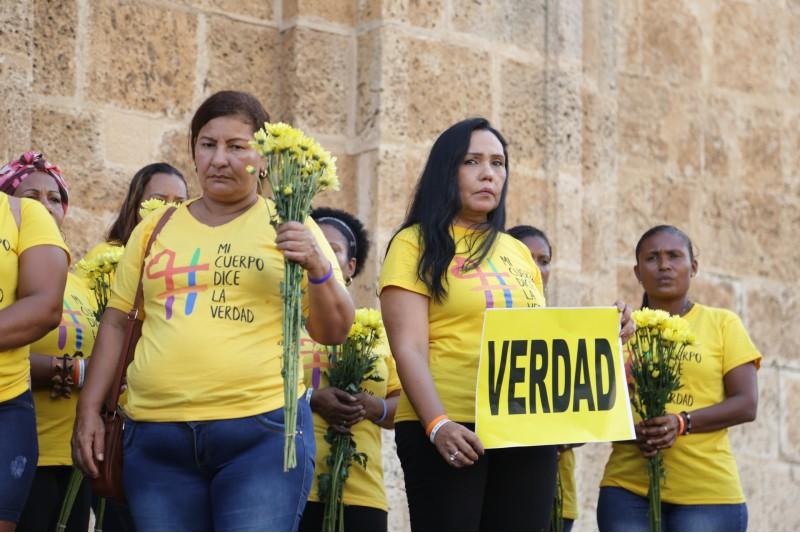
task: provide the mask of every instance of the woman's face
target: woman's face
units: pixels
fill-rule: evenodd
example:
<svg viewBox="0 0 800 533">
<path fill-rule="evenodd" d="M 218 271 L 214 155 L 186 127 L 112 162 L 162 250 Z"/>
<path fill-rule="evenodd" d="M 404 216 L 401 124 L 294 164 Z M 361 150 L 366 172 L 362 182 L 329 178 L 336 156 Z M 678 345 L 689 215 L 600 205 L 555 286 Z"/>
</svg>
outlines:
<svg viewBox="0 0 800 533">
<path fill-rule="evenodd" d="M 534 237 L 522 237 L 522 242 L 529 248 L 532 258 L 537 265 L 540 271 L 544 288 L 546 288 L 549 280 L 551 257 L 551 251 L 549 246 L 545 240 L 538 236 Z"/>
<path fill-rule="evenodd" d="M 688 293 L 691 277 L 697 272 L 697 262 L 690 258 L 688 248 L 683 238 L 669 232 L 659 232 L 649 237 L 642 243 L 637 259 L 638 263 L 634 268 L 635 274 L 649 297 L 661 300 L 673 300 L 684 297 Z"/>
<path fill-rule="evenodd" d="M 21 198 L 28 198 L 36 200 L 42 203 L 55 220 L 59 228 L 61 227 L 65 216 L 65 211 L 60 190 L 54 178 L 48 174 L 41 172 L 33 172 L 22 181 L 15 191 L 14 196 Z"/>
<path fill-rule="evenodd" d="M 174 174 L 164 173 L 154 173 L 143 190 L 142 200 L 155 199 L 159 199 L 169 203 L 181 203 L 187 200 L 188 194 L 184 181 Z"/>
<path fill-rule="evenodd" d="M 254 132 L 253 126 L 238 115 L 216 117 L 204 125 L 199 131 L 195 147 L 195 161 L 199 181 L 205 196 L 222 203 L 235 203 L 256 196 L 256 177 L 245 171 L 248 165 L 258 168 L 264 167 L 262 161 L 254 149 L 248 144 Z"/>
<path fill-rule="evenodd" d="M 318 224 L 330 245 L 336 257 L 343 275 L 347 279 L 352 278 L 356 267 L 356 258 L 349 258 L 349 247 L 347 238 L 337 229 L 330 224 Z"/>
<path fill-rule="evenodd" d="M 458 181 L 461 209 L 456 219 L 464 225 L 471 225 L 485 222 L 489 213 L 498 207 L 502 191 L 506 178 L 505 157 L 502 145 L 499 140 L 490 130 L 476 130 L 472 132 L 469 148 L 458 169 Z"/>
</svg>

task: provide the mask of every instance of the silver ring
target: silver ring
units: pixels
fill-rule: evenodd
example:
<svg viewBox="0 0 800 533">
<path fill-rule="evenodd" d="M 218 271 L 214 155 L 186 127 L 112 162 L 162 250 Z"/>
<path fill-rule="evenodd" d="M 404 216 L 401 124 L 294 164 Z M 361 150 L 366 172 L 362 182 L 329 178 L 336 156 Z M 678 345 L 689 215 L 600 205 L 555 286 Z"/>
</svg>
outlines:
<svg viewBox="0 0 800 533">
<path fill-rule="evenodd" d="M 666 433 L 668 432 L 668 428 L 666 426 L 662 426 L 663 428 L 663 433 L 667 434 Z"/>
<path fill-rule="evenodd" d="M 449 460 L 452 462 L 454 462 L 456 458 L 460 453 L 460 451 L 458 450 L 453 453 L 449 454 Z"/>
</svg>

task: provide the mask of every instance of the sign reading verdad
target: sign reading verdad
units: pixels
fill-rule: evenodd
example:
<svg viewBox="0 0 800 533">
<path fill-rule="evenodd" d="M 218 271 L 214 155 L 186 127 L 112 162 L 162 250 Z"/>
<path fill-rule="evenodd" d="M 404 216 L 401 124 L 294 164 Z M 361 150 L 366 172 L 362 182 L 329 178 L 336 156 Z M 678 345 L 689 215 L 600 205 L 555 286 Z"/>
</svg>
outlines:
<svg viewBox="0 0 800 533">
<path fill-rule="evenodd" d="M 486 448 L 624 440 L 635 438 L 619 336 L 619 311 L 615 308 L 591 308 L 490 309 L 485 312 L 476 398 L 476 432 Z"/>
</svg>

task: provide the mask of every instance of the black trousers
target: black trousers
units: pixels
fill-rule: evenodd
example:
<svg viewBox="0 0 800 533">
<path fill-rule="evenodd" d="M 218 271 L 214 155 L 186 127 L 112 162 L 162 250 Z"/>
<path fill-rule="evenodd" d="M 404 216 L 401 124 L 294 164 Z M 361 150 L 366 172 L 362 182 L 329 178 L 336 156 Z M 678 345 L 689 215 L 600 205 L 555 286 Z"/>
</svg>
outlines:
<svg viewBox="0 0 800 533">
<path fill-rule="evenodd" d="M 412 531 L 549 531 L 556 479 L 557 459 L 555 446 L 527 447 L 488 450 L 472 467 L 454 468 L 448 465 L 428 439 L 420 422 L 398 422 L 394 428 L 398 454 L 403 469 Z M 473 431 L 474 424 L 463 424 Z"/>
<path fill-rule="evenodd" d="M 56 531 L 58 518 L 67 489 L 72 470 L 72 466 L 45 466 L 37 468 L 32 487 L 17 526 L 17 531 Z M 84 479 L 76 497 L 67 525 L 66 531 L 87 531 L 89 524 L 89 514 L 91 494 L 88 481 Z"/>
<path fill-rule="evenodd" d="M 380 509 L 363 506 L 344 505 L 344 532 L 388 531 L 388 513 Z M 303 532 L 322 531 L 324 512 L 324 507 L 322 503 L 309 501 L 306 506 L 299 527 L 299 531 Z"/>
</svg>

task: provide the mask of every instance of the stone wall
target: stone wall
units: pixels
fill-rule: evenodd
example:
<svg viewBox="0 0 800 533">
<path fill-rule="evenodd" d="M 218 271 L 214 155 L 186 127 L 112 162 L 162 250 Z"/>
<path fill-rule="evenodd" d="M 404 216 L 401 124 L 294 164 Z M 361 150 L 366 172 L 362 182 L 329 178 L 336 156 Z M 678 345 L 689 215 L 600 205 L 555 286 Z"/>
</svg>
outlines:
<svg viewBox="0 0 800 533">
<path fill-rule="evenodd" d="M 758 421 L 730 432 L 750 506 L 750 529 L 799 530 L 800 508 L 791 501 L 800 480 L 800 434 L 795 413 L 800 404 L 800 344 L 791 333 L 790 317 L 800 310 L 800 103 L 800 6 L 799 0 L 584 0 L 4 0 L 0 8 L 0 155 L 5 160 L 29 148 L 41 149 L 67 173 L 74 195 L 65 233 L 77 256 L 102 237 L 134 171 L 153 160 L 165 160 L 194 175 L 186 143 L 191 111 L 211 92 L 227 87 L 248 90 L 260 97 L 274 118 L 293 122 L 316 136 L 338 156 L 344 191 L 321 201 L 355 211 L 371 227 L 376 251 L 355 289 L 360 304 L 374 304 L 374 282 L 384 247 L 401 218 L 431 143 L 439 131 L 465 116 L 484 115 L 511 141 L 510 223 L 535 223 L 547 231 L 555 244 L 555 267 L 548 300 L 555 305 L 606 304 L 620 296 L 635 303 L 641 295 L 631 272 L 634 243 L 645 228 L 666 221 L 688 230 L 700 253 L 701 272 L 692 289 L 696 299 L 738 311 L 763 353 Z M 593 530 L 597 485 L 609 447 L 593 444 L 576 452 L 581 515 L 576 528 Z M 386 454 L 392 529 L 408 528 L 401 477 L 394 457 Z"/>
</svg>

